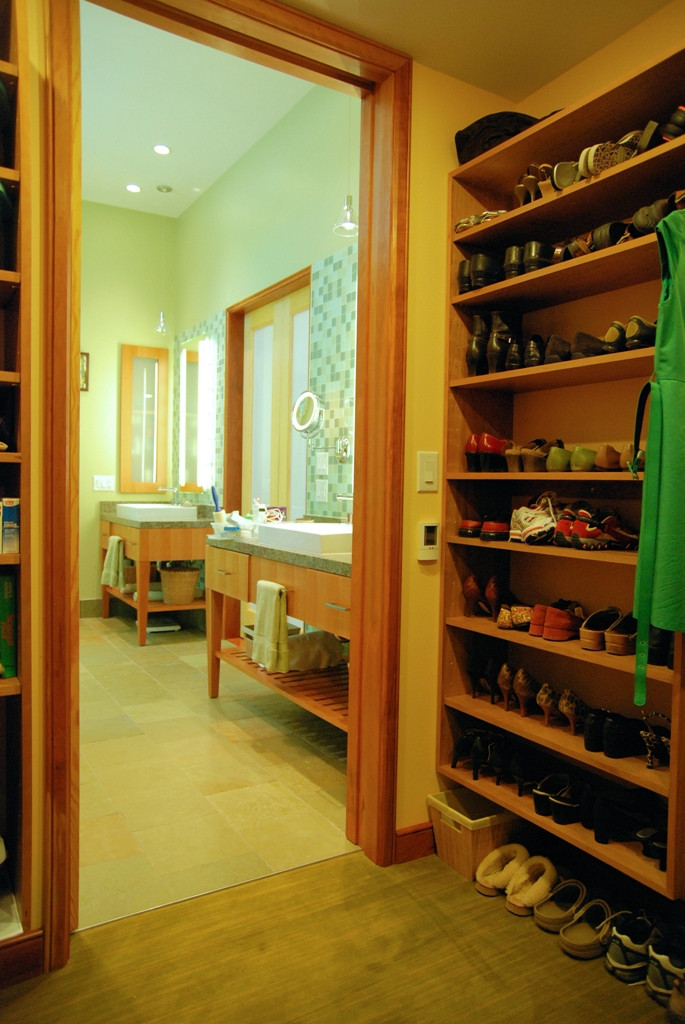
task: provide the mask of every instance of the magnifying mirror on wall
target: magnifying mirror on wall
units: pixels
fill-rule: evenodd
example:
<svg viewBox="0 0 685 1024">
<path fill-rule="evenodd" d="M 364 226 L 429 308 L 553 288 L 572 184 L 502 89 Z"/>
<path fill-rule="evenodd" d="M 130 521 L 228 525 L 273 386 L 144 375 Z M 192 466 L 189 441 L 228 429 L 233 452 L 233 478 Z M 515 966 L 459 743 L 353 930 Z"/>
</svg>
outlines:
<svg viewBox="0 0 685 1024">
<path fill-rule="evenodd" d="M 308 439 L 317 434 L 323 425 L 324 411 L 320 398 L 314 393 L 310 391 L 304 391 L 299 395 L 294 404 L 291 416 L 291 422 L 293 427 L 303 438 Z"/>
</svg>

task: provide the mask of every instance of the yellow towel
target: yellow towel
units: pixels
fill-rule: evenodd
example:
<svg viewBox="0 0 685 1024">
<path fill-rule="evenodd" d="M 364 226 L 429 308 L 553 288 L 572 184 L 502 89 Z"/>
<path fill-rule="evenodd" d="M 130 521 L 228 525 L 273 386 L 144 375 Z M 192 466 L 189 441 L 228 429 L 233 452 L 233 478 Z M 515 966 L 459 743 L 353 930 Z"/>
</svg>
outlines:
<svg viewBox="0 0 685 1024">
<path fill-rule="evenodd" d="M 257 583 L 256 608 L 252 659 L 262 665 L 270 672 L 288 672 L 289 666 L 286 591 L 281 584 L 259 579 Z"/>
<path fill-rule="evenodd" d="M 112 534 L 109 539 L 108 548 L 106 554 L 101 577 L 101 585 L 123 588 L 124 584 L 124 573 L 123 569 L 124 549 L 124 543 L 121 537 Z"/>
</svg>

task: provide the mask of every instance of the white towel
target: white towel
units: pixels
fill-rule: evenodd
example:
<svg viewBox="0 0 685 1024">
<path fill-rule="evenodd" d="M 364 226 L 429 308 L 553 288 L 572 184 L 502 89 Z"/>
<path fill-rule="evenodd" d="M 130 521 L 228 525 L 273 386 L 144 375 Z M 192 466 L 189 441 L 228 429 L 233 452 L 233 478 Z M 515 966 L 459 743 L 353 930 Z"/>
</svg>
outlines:
<svg viewBox="0 0 685 1024">
<path fill-rule="evenodd" d="M 286 590 L 281 584 L 259 579 L 257 583 L 256 606 L 252 659 L 265 667 L 268 672 L 288 672 L 289 666 Z"/>
<path fill-rule="evenodd" d="M 124 556 L 124 543 L 121 537 L 115 535 L 111 535 L 109 541 L 102 572 L 101 579 L 101 585 L 123 588 L 124 584 L 124 568 L 123 564 Z"/>
</svg>

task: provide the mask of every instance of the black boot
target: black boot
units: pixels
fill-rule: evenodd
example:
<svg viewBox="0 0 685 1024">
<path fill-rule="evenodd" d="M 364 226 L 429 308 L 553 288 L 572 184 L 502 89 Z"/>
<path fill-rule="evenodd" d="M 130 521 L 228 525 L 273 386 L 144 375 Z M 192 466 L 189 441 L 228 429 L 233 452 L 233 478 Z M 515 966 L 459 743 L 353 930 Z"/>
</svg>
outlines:
<svg viewBox="0 0 685 1024">
<path fill-rule="evenodd" d="M 468 376 L 484 375 L 488 373 L 487 349 L 489 330 L 488 320 L 483 316 L 476 314 L 473 318 L 473 332 L 466 351 L 466 360 Z"/>
</svg>

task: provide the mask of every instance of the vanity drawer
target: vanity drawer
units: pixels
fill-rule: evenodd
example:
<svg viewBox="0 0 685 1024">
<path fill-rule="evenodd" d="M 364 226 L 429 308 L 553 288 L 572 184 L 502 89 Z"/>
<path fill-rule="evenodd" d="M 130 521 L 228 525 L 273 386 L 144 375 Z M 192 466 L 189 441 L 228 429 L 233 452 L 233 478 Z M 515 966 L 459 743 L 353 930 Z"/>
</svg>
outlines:
<svg viewBox="0 0 685 1024">
<path fill-rule="evenodd" d="M 214 591 L 235 599 L 243 601 L 248 601 L 248 580 L 250 556 L 226 549 L 220 549 L 208 546 L 206 557 L 206 589 Z"/>
<path fill-rule="evenodd" d="M 287 596 L 287 612 L 289 616 L 301 620 L 314 627 L 348 638 L 350 634 L 351 606 L 351 581 L 349 577 L 260 558 L 252 557 L 250 567 L 249 601 L 256 601 L 257 580 L 264 579 L 279 583 L 286 588 Z"/>
</svg>

